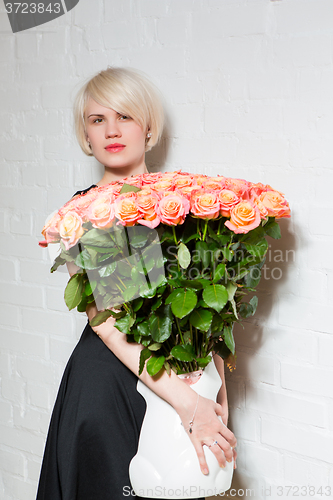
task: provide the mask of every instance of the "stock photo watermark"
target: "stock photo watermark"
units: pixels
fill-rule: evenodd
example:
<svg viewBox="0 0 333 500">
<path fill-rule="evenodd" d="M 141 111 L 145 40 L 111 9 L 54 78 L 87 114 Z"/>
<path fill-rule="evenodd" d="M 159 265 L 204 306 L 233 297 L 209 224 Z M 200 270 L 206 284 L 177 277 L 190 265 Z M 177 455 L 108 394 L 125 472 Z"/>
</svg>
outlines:
<svg viewBox="0 0 333 500">
<path fill-rule="evenodd" d="M 71 10 L 78 4 L 80 0 L 44 0 L 34 1 L 18 2 L 11 0 L 3 0 L 13 33 L 15 33 L 29 29 L 49 22 L 63 15 Z"/>
</svg>

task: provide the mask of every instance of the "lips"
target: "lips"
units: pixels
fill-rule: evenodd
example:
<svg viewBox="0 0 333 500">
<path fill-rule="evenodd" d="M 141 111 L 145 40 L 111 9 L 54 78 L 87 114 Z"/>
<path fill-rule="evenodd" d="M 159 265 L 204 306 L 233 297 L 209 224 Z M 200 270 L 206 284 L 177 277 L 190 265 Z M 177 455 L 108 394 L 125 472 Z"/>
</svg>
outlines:
<svg viewBox="0 0 333 500">
<path fill-rule="evenodd" d="M 114 143 L 109 145 L 105 148 L 107 151 L 115 153 L 118 152 L 122 151 L 126 146 L 122 144 L 118 143 Z"/>
</svg>

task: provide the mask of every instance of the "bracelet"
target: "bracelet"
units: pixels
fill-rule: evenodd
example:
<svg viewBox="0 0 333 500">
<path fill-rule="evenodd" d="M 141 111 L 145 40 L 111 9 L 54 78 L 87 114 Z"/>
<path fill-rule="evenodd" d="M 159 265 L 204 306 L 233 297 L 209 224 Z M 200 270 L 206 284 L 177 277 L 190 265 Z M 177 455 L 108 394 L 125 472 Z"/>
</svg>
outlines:
<svg viewBox="0 0 333 500">
<path fill-rule="evenodd" d="M 199 398 L 199 393 L 197 396 L 197 400 L 196 405 L 193 416 L 190 422 L 189 423 L 189 428 L 184 430 L 189 431 L 190 435 L 192 432 L 192 428 L 194 420 L 195 415 L 197 410 Z"/>
</svg>

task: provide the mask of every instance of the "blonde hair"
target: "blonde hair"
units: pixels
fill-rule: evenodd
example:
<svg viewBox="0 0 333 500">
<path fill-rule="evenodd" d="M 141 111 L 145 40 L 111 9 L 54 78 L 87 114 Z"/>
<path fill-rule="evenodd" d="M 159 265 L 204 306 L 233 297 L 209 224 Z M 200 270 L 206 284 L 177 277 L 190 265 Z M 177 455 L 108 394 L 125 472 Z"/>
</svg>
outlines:
<svg viewBox="0 0 333 500">
<path fill-rule="evenodd" d="M 92 153 L 87 143 L 85 125 L 85 111 L 88 100 L 91 98 L 101 105 L 112 109 L 124 115 L 128 115 L 136 122 L 140 125 L 143 131 L 149 130 L 151 137 L 146 140 L 146 151 L 149 151 L 159 140 L 163 131 L 164 119 L 164 113 L 159 92 L 155 86 L 149 81 L 145 75 L 136 70 L 124 68 L 108 67 L 107 69 L 100 72 L 83 85 L 77 94 L 74 103 L 74 122 L 76 135 L 81 148 L 85 154 L 92 157 Z"/>
</svg>

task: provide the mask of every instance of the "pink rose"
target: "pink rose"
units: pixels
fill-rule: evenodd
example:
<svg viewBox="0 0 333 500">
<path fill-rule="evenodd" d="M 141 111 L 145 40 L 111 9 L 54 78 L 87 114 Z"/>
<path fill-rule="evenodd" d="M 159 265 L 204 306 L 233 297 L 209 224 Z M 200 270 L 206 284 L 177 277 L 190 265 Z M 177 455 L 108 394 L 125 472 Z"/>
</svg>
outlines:
<svg viewBox="0 0 333 500">
<path fill-rule="evenodd" d="M 172 192 L 171 194 L 168 194 L 160 199 L 156 206 L 156 212 L 162 223 L 169 225 L 175 225 L 184 223 L 185 218 L 189 211 L 190 205 L 189 201 L 184 197 L 180 194 L 176 192 Z"/>
<path fill-rule="evenodd" d="M 125 226 L 131 226 L 135 225 L 138 220 L 142 217 L 137 204 L 135 193 L 129 192 L 122 195 L 115 201 L 114 206 L 114 213 L 118 220 L 117 225 L 121 224 Z"/>
<path fill-rule="evenodd" d="M 74 246 L 80 238 L 84 233 L 82 226 L 82 219 L 77 213 L 73 211 L 69 211 L 62 219 L 58 224 L 59 232 L 61 238 L 65 246 L 66 250 Z"/>
<path fill-rule="evenodd" d="M 281 193 L 272 190 L 272 191 L 263 192 L 259 198 L 262 203 L 266 208 L 269 216 L 279 218 L 285 218 L 283 217 L 290 218 L 290 208 L 288 203 L 282 195 Z"/>
<path fill-rule="evenodd" d="M 206 191 L 204 189 L 193 192 L 191 198 L 191 212 L 197 217 L 207 219 L 216 219 L 219 215 L 220 209 L 220 205 L 217 193 L 216 191 Z"/>
<path fill-rule="evenodd" d="M 106 229 L 111 227 L 115 216 L 114 212 L 114 208 L 112 203 L 110 197 L 106 196 L 101 196 L 91 203 L 86 213 L 87 217 L 95 228 Z"/>
<path fill-rule="evenodd" d="M 250 183 L 245 180 L 241 179 L 226 178 L 225 181 L 225 188 L 235 192 L 240 198 L 248 199 L 249 197 Z"/>
<path fill-rule="evenodd" d="M 218 195 L 218 198 L 220 202 L 220 213 L 225 217 L 230 217 L 230 211 L 239 203 L 240 199 L 236 194 L 235 192 L 227 189 L 223 189 Z"/>
<path fill-rule="evenodd" d="M 230 220 L 226 221 L 225 225 L 236 234 L 247 233 L 251 230 L 259 226 L 261 219 L 259 209 L 248 201 L 240 201 L 231 211 L 231 216 Z"/>
</svg>

